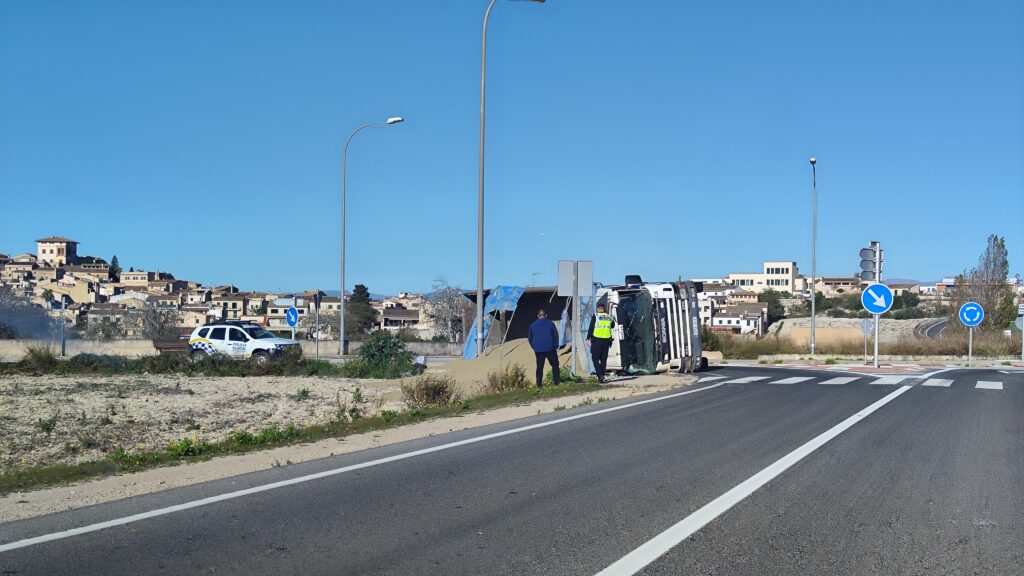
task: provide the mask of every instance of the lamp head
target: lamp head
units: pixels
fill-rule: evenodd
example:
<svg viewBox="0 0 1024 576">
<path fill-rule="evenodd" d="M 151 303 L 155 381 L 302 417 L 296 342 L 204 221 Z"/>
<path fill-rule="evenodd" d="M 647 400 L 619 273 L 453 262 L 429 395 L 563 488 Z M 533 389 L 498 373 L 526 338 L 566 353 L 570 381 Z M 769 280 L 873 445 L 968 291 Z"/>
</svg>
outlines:
<svg viewBox="0 0 1024 576">
<path fill-rule="evenodd" d="M 811 157 L 809 160 L 810 163 L 813 167 L 816 163 L 816 157 Z"/>
<path fill-rule="evenodd" d="M 401 117 L 396 117 L 398 116 L 394 117 L 391 117 L 386 120 L 386 124 L 390 125 L 403 122 L 405 120 Z"/>
</svg>

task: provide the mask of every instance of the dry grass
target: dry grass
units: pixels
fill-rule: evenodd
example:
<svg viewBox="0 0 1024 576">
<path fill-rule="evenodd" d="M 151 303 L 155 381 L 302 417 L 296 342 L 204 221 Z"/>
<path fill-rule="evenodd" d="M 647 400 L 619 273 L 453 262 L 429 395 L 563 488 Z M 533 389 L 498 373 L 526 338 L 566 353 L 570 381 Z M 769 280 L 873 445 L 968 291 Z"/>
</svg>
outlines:
<svg viewBox="0 0 1024 576">
<path fill-rule="evenodd" d="M 966 356 L 968 352 L 967 335 L 944 332 L 942 337 L 934 340 L 917 337 L 906 338 L 894 343 L 880 343 L 879 353 L 883 355 L 904 356 Z M 763 355 L 803 354 L 808 351 L 806 345 L 799 345 L 789 338 L 774 336 L 769 336 L 759 339 L 740 338 L 724 335 L 719 337 L 719 343 L 724 359 L 755 359 Z M 1019 332 L 1010 339 L 998 333 L 975 333 L 973 345 L 973 354 L 977 357 L 999 357 L 1019 355 L 1021 344 Z M 820 342 L 816 347 L 816 353 L 824 355 L 855 355 L 863 352 L 863 340 L 847 340 L 835 342 Z"/>
</svg>

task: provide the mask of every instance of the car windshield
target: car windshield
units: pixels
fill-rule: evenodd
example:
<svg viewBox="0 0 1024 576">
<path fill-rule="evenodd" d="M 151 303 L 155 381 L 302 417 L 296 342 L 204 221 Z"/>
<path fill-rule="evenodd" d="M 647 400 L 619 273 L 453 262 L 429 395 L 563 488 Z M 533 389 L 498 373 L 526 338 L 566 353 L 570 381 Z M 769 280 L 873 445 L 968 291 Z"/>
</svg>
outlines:
<svg viewBox="0 0 1024 576">
<path fill-rule="evenodd" d="M 245 332 L 249 334 L 252 338 L 257 339 L 267 339 L 274 338 L 277 336 L 269 331 L 261 327 L 257 326 L 252 326 L 248 327 L 245 327 Z"/>
</svg>

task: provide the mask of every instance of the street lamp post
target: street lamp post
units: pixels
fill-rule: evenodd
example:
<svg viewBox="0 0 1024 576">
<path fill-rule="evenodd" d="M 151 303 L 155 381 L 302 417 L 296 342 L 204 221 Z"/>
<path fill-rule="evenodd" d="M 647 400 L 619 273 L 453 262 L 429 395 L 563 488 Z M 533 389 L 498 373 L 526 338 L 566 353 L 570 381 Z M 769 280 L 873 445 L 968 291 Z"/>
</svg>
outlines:
<svg viewBox="0 0 1024 576">
<path fill-rule="evenodd" d="M 812 232 L 811 255 L 811 316 L 810 339 L 810 355 L 815 356 L 816 300 L 816 233 L 817 211 L 816 176 L 816 158 L 812 156 L 809 160 L 812 170 Z"/>
<path fill-rule="evenodd" d="M 482 31 L 481 61 L 480 104 L 479 164 L 478 183 L 478 221 L 477 272 L 477 300 L 475 325 L 476 329 L 476 350 L 477 356 L 482 354 L 484 346 L 483 323 L 483 311 L 484 305 L 483 294 L 484 272 L 484 174 L 485 142 L 485 92 L 487 27 L 490 14 L 496 0 L 490 0 L 484 16 Z M 531 2 L 542 3 L 546 0 L 529 0 Z"/>
<path fill-rule="evenodd" d="M 339 355 L 347 354 L 347 342 L 345 338 L 345 270 L 346 210 L 347 174 L 347 151 L 349 144 L 355 135 L 366 128 L 381 127 L 403 122 L 403 117 L 390 117 L 385 122 L 370 123 L 359 126 L 352 132 L 346 141 L 343 150 L 343 166 L 341 204 L 340 279 L 339 302 Z"/>
</svg>

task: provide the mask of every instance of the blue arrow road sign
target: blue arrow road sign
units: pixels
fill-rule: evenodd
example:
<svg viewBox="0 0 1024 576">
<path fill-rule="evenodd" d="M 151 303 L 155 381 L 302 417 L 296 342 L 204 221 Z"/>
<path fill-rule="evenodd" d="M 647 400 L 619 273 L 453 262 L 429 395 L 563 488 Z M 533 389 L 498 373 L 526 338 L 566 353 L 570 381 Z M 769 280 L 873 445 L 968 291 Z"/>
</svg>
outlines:
<svg viewBox="0 0 1024 576">
<path fill-rule="evenodd" d="M 979 325 L 982 321 L 984 317 L 984 311 L 981 305 L 974 302 L 967 302 L 962 305 L 959 310 L 959 319 L 966 327 L 973 327 Z"/>
<path fill-rule="evenodd" d="M 298 322 L 298 310 L 294 306 L 287 308 L 286 314 L 286 318 L 287 324 L 291 327 L 295 327 Z"/>
<path fill-rule="evenodd" d="M 872 284 L 867 287 L 862 294 L 861 302 L 865 310 L 873 314 L 882 314 L 888 311 L 891 307 L 893 303 L 893 297 L 891 289 L 887 286 L 883 284 Z"/>
</svg>

